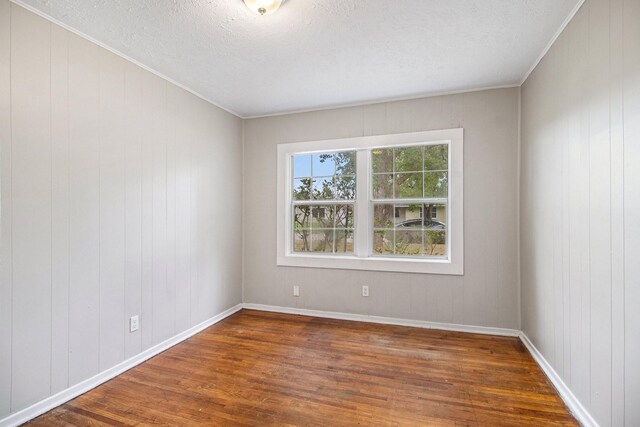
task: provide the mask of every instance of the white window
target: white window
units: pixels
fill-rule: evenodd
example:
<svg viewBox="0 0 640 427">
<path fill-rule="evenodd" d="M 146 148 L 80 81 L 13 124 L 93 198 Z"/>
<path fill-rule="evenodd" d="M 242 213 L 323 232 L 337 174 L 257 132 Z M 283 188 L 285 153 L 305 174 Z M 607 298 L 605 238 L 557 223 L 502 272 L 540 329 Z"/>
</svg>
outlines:
<svg viewBox="0 0 640 427">
<path fill-rule="evenodd" d="M 463 274 L 463 129 L 448 130 L 282 144 L 278 145 L 278 265 L 445 274 Z"/>
</svg>

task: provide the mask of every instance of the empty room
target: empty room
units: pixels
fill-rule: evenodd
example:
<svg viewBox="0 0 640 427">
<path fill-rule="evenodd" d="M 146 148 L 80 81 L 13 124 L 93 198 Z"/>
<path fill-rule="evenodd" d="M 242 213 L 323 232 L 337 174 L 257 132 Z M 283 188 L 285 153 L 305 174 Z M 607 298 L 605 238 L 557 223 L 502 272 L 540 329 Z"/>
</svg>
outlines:
<svg viewBox="0 0 640 427">
<path fill-rule="evenodd" d="M 640 427 L 640 0 L 0 0 L 0 426 L 529 426 Z"/>
</svg>

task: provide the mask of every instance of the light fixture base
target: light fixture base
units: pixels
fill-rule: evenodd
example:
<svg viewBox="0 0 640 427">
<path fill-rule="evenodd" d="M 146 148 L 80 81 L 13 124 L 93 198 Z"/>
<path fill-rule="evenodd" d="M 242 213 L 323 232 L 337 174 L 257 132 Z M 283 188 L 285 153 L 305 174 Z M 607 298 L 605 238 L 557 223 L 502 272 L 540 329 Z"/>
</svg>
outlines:
<svg viewBox="0 0 640 427">
<path fill-rule="evenodd" d="M 270 14 L 276 11 L 280 7 L 284 0 L 243 0 L 246 6 L 252 11 L 262 16 Z"/>
</svg>

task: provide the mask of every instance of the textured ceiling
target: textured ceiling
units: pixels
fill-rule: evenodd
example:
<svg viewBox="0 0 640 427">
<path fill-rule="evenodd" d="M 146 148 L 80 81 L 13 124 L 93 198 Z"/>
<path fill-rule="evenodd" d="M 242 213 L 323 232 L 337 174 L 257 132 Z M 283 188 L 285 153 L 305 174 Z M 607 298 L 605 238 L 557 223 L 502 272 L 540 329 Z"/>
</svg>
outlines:
<svg viewBox="0 0 640 427">
<path fill-rule="evenodd" d="M 20 1 L 170 78 L 217 104 L 244 117 L 318 108 L 520 83 L 579 0 L 286 0 L 278 13 L 262 17 L 249 12 L 241 0 L 22 0 Z"/>
</svg>

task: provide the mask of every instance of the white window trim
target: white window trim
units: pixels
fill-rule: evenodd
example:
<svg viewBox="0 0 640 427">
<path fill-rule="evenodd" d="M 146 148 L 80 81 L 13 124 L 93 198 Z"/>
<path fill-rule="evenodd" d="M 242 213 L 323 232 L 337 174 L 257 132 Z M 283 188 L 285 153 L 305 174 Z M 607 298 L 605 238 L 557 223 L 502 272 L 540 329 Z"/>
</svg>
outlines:
<svg viewBox="0 0 640 427">
<path fill-rule="evenodd" d="M 464 275 L 463 202 L 463 128 L 453 129 L 338 139 L 319 141 L 284 143 L 278 145 L 277 186 L 277 265 L 284 266 L 399 272 Z M 370 224 L 372 220 L 370 197 L 370 157 L 366 150 L 373 148 L 417 144 L 449 143 L 449 193 L 447 209 L 448 221 L 447 237 L 448 251 L 448 258 L 413 258 L 370 256 Z M 291 222 L 291 185 L 292 179 L 291 156 L 298 153 L 328 152 L 353 148 L 357 150 L 357 200 L 355 204 L 355 255 L 330 255 L 307 253 L 292 253 L 291 248 L 293 240 Z M 364 190 L 367 195 L 363 198 L 360 192 Z"/>
</svg>

